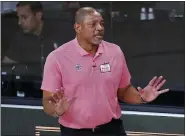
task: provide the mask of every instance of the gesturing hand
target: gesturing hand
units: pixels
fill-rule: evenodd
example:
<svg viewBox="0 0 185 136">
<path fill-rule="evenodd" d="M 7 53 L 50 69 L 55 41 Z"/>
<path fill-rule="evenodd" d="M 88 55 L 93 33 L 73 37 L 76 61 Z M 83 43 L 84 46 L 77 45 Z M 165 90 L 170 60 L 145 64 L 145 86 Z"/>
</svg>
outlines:
<svg viewBox="0 0 185 136">
<path fill-rule="evenodd" d="M 150 102 L 154 100 L 161 94 L 165 93 L 169 91 L 169 89 L 158 90 L 164 85 L 165 81 L 166 82 L 165 78 L 164 80 L 162 76 L 161 76 L 158 78 L 155 76 L 144 89 L 143 89 L 139 87 L 137 88 L 141 94 L 142 99 L 147 102 Z"/>
<path fill-rule="evenodd" d="M 76 98 L 75 97 L 71 98 L 73 99 L 67 100 L 64 95 L 64 90 L 63 88 L 59 90 L 58 88 L 56 91 L 57 92 L 52 95 L 54 96 L 52 96 L 54 101 L 49 101 L 49 102 L 54 104 L 55 106 L 55 113 L 59 116 L 60 116 L 66 112 L 69 108 L 72 103 L 73 103 Z"/>
</svg>

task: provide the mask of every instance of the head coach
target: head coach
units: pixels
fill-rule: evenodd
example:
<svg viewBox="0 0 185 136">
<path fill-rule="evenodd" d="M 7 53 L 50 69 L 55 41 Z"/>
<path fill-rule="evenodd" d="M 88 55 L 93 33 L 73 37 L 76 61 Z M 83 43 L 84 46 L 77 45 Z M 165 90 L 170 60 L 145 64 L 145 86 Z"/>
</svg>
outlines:
<svg viewBox="0 0 185 136">
<path fill-rule="evenodd" d="M 166 80 L 162 76 L 153 78 L 145 88 L 138 87 L 137 90 L 131 83 L 131 76 L 128 69 L 124 55 L 119 46 L 112 43 L 107 42 L 103 40 L 104 30 L 104 21 L 102 16 L 96 9 L 89 7 L 84 7 L 79 9 L 76 13 L 74 28 L 76 32 L 76 38 L 68 42 L 49 54 L 46 60 L 42 84 L 41 88 L 43 91 L 43 101 L 44 111 L 51 116 L 58 116 L 61 129 L 61 135 L 64 136 L 126 136 L 124 128 L 122 124 L 121 115 L 121 110 L 117 99 L 119 99 L 128 103 L 137 104 L 154 101 L 160 94 L 167 92 L 169 89 L 160 90 Z"/>
</svg>

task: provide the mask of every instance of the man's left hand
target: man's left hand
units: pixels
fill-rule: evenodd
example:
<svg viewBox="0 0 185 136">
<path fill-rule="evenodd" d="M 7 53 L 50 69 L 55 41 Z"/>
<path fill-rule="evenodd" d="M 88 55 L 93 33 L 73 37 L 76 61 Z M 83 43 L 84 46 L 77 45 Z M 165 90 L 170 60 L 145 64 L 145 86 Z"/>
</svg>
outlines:
<svg viewBox="0 0 185 136">
<path fill-rule="evenodd" d="M 159 78 L 155 76 L 154 78 L 153 76 L 153 78 L 146 87 L 142 89 L 142 88 L 139 87 L 137 88 L 139 91 L 143 100 L 146 102 L 150 102 L 154 100 L 161 94 L 165 93 L 169 91 L 169 89 L 165 89 L 161 90 L 160 89 L 164 84 L 166 82 L 165 78 L 164 80 L 162 76 L 159 77 Z"/>
</svg>

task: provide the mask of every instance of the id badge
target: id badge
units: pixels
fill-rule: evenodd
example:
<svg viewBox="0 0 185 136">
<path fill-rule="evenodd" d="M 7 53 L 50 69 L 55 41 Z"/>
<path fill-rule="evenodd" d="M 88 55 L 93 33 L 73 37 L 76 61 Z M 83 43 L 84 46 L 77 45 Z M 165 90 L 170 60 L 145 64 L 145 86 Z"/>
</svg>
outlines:
<svg viewBox="0 0 185 136">
<path fill-rule="evenodd" d="M 111 71 L 111 67 L 109 63 L 104 64 L 100 65 L 100 71 L 103 73 L 110 72 Z"/>
</svg>

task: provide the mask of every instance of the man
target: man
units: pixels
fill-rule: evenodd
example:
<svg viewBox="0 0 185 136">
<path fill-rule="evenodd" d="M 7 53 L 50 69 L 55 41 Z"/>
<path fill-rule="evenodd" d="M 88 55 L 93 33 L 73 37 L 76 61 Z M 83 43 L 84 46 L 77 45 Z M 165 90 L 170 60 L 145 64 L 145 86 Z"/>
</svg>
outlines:
<svg viewBox="0 0 185 136">
<path fill-rule="evenodd" d="M 65 26 L 68 29 L 69 22 L 67 26 L 67 23 L 63 22 L 58 21 L 58 19 L 54 20 L 50 20 L 46 18 L 47 15 L 44 16 L 43 12 L 43 8 L 41 2 L 33 1 L 22 1 L 17 3 L 16 8 L 18 19 L 18 25 L 22 28 L 20 32 L 17 33 L 9 48 L 5 54 L 5 56 L 3 59 L 3 67 L 5 72 L 8 71 L 7 68 L 12 67 L 12 72 L 7 74 L 14 75 L 22 77 L 20 78 L 25 80 L 10 79 L 14 82 L 16 80 L 15 84 L 20 83 L 21 88 L 16 88 L 14 85 L 13 92 L 11 89 L 10 93 L 16 95 L 16 90 L 22 89 L 26 93 L 26 97 L 41 97 L 41 93 L 38 87 L 42 78 L 43 69 L 45 60 L 49 53 L 57 48 L 68 40 L 72 38 L 73 34 L 67 33 L 65 31 Z M 9 95 L 9 91 L 7 91 Z M 13 68 L 12 66 L 13 63 Z"/>
<path fill-rule="evenodd" d="M 4 63 L 17 63 L 15 62 L 22 63 L 44 63 L 45 59 L 50 52 L 54 50 L 59 46 L 64 43 L 65 39 L 69 39 L 69 35 L 68 38 L 66 33 L 64 36 L 64 33 L 61 29 L 60 31 L 57 25 L 60 23 L 51 26 L 49 22 L 50 21 L 44 21 L 43 8 L 41 3 L 36 1 L 20 1 L 22 2 L 18 2 L 16 6 L 16 10 L 18 18 L 18 23 L 22 29 L 22 31 L 18 32 L 13 40 L 10 48 L 5 55 L 4 59 L 3 60 Z M 60 34 L 63 32 L 63 35 Z"/>
<path fill-rule="evenodd" d="M 118 98 L 123 101 L 134 104 L 139 104 L 145 102 L 151 102 L 160 94 L 167 92 L 168 89 L 158 91 L 165 82 L 165 80 L 161 77 L 154 77 L 144 89 L 138 88 L 139 91 L 132 86 L 130 81 L 131 77 L 126 64 L 124 56 L 119 46 L 102 40 L 104 33 L 104 22 L 100 13 L 96 10 L 90 7 L 79 8 L 76 14 L 74 28 L 76 32 L 76 38 L 60 47 L 48 55 L 44 69 L 43 81 L 41 89 L 43 90 L 43 106 L 46 113 L 52 116 L 59 116 L 59 121 L 61 129 L 61 135 L 64 136 L 126 136 L 126 134 L 120 119 L 121 115 L 121 110 L 118 102 Z"/>
</svg>

